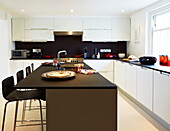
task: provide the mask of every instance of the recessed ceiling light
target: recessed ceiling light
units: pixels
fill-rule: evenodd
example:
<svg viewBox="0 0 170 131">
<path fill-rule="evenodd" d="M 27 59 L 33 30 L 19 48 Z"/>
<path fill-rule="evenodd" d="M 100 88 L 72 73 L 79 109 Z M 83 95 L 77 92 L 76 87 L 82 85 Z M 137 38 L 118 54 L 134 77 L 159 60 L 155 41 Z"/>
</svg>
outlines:
<svg viewBox="0 0 170 131">
<path fill-rule="evenodd" d="M 24 12 L 26 10 L 22 9 L 21 12 Z"/>
<path fill-rule="evenodd" d="M 68 35 L 72 35 L 74 33 L 72 31 L 68 31 Z"/>
<path fill-rule="evenodd" d="M 125 12 L 124 8 L 123 10 L 122 8 L 121 12 Z"/>
<path fill-rule="evenodd" d="M 69 11 L 72 13 L 75 11 L 72 9 Z"/>
</svg>

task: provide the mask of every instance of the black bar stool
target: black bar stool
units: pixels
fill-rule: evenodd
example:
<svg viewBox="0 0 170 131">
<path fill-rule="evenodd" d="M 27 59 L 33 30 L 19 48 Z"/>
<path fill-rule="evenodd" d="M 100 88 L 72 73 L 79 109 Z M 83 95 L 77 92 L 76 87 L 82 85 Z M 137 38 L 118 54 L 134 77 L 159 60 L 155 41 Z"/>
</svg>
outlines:
<svg viewBox="0 0 170 131">
<path fill-rule="evenodd" d="M 44 96 L 43 93 L 38 92 L 34 92 L 33 94 L 32 90 L 24 91 L 19 91 L 14 88 L 14 80 L 13 76 L 11 76 L 7 78 L 2 81 L 2 92 L 3 96 L 7 101 L 4 108 L 4 113 L 2 127 L 2 131 L 4 131 L 5 120 L 6 116 L 6 111 L 7 105 L 9 102 L 13 102 L 16 101 L 15 117 L 14 122 L 14 131 L 15 131 L 17 125 L 16 124 L 17 120 L 15 119 L 17 119 L 18 105 L 19 103 L 18 102 L 22 100 L 38 99 L 39 101 L 40 109 L 41 123 L 42 131 L 43 131 L 43 122 L 42 111 L 42 107 L 41 100 L 45 100 L 43 96 Z"/>
</svg>

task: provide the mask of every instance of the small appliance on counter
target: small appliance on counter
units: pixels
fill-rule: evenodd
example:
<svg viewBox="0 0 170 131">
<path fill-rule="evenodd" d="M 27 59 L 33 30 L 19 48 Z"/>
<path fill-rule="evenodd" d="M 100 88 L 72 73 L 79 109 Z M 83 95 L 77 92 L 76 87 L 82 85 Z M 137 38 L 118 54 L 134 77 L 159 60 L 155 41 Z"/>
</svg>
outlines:
<svg viewBox="0 0 170 131">
<path fill-rule="evenodd" d="M 14 58 L 29 58 L 30 56 L 30 50 L 22 49 L 20 50 L 11 50 L 11 57 Z"/>
<path fill-rule="evenodd" d="M 142 56 L 144 57 L 140 57 L 139 60 L 141 64 L 148 65 L 154 65 L 155 64 L 157 60 L 156 57 L 148 56 Z"/>
<path fill-rule="evenodd" d="M 118 57 L 119 56 L 115 53 L 113 53 L 112 54 L 111 49 L 100 49 L 100 54 L 101 58 L 108 59 L 113 59 L 113 58 L 117 59 Z"/>
<path fill-rule="evenodd" d="M 38 49 L 32 49 L 32 58 L 42 58 L 42 53 L 41 49 L 37 48 Z"/>
</svg>

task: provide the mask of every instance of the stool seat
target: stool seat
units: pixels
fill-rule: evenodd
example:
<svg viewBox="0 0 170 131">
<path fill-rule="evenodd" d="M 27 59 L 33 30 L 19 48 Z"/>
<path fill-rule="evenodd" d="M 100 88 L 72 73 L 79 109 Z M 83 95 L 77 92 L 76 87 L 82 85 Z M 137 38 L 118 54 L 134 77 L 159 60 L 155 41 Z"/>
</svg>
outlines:
<svg viewBox="0 0 170 131">
<path fill-rule="evenodd" d="M 6 100 L 7 99 L 10 101 L 26 100 L 33 99 L 38 99 L 45 100 L 45 95 L 44 97 L 45 91 L 45 90 L 40 91 L 42 90 L 30 90 L 22 91 L 14 90 L 14 91 L 10 93 L 10 94 L 6 96 Z"/>
</svg>

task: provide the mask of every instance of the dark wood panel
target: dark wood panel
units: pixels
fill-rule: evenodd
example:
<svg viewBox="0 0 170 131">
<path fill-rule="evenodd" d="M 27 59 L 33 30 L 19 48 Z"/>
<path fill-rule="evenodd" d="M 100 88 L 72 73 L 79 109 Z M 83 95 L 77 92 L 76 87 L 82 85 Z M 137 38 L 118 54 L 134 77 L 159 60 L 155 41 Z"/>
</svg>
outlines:
<svg viewBox="0 0 170 131">
<path fill-rule="evenodd" d="M 48 105 L 47 112 L 47 131 L 117 131 L 117 89 L 82 89 L 72 90 L 68 89 L 66 90 L 60 89 L 56 90 L 47 90 L 47 107 Z"/>
</svg>

